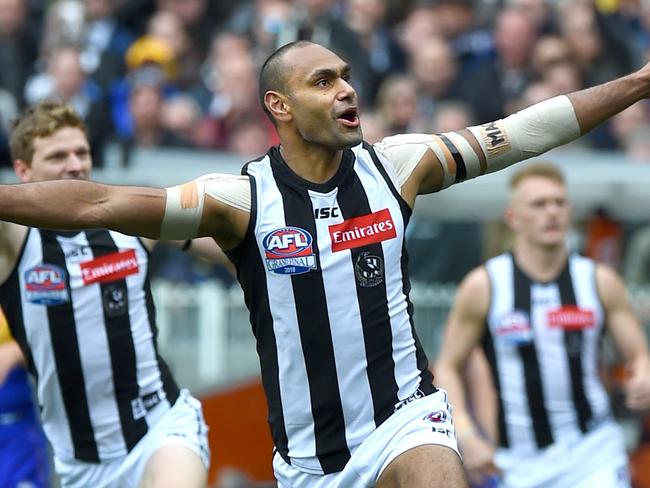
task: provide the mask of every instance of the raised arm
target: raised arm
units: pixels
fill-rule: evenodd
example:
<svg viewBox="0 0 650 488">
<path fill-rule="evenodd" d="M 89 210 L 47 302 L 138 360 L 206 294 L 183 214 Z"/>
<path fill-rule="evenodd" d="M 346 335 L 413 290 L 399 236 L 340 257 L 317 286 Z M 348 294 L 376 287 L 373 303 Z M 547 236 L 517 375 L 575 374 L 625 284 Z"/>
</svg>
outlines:
<svg viewBox="0 0 650 488">
<path fill-rule="evenodd" d="M 596 274 L 597 283 L 606 316 L 606 322 L 616 344 L 626 360 L 628 374 L 625 385 L 626 401 L 628 408 L 640 410 L 646 410 L 650 408 L 650 356 L 646 336 L 639 322 L 630 305 L 624 285 L 619 275 L 610 268 L 599 264 Z"/>
<path fill-rule="evenodd" d="M 459 131 L 433 135 L 423 134 L 390 137 L 375 146 L 387 159 L 402 168 L 406 167 L 408 176 L 401 187 L 402 195 L 412 206 L 417 195 L 439 191 L 453 184 L 502 169 L 515 163 L 541 154 L 551 149 L 576 139 L 604 121 L 638 101 L 650 95 L 650 64 L 634 73 L 607 83 L 541 102 L 503 119 Z"/>
<path fill-rule="evenodd" d="M 489 279 L 484 266 L 474 270 L 460 283 L 452 309 L 449 315 L 440 354 L 434 368 L 436 384 L 447 390 L 453 409 L 453 419 L 459 444 L 464 458 L 464 463 L 471 480 L 478 483 L 483 477 L 495 474 L 497 470 L 493 461 L 493 447 L 482 438 L 468 410 L 465 397 L 463 376 L 471 353 L 479 341 L 484 331 L 489 304 Z"/>
</svg>

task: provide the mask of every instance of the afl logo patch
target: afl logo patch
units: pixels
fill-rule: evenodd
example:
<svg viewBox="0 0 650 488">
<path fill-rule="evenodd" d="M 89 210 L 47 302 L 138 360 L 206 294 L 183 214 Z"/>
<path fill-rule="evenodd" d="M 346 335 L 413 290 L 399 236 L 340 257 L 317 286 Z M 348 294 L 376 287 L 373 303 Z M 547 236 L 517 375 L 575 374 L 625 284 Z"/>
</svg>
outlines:
<svg viewBox="0 0 650 488">
<path fill-rule="evenodd" d="M 69 301 L 69 296 L 66 282 L 67 280 L 67 272 L 63 269 L 53 265 L 45 264 L 41 264 L 25 271 L 24 275 L 25 291 L 26 299 L 32 303 L 49 306 L 58 305 L 65 303 Z"/>
<path fill-rule="evenodd" d="M 532 330 L 528 313 L 522 310 L 513 310 L 513 311 L 503 314 L 498 321 L 494 330 L 494 334 L 497 339 L 516 345 L 529 343 L 533 341 L 534 336 Z"/>
<path fill-rule="evenodd" d="M 265 252 L 267 270 L 279 274 L 300 274 L 308 272 L 316 268 L 316 260 L 312 247 L 313 239 L 309 232 L 303 229 L 296 227 L 283 227 L 272 231 L 265 236 L 262 242 Z"/>
</svg>

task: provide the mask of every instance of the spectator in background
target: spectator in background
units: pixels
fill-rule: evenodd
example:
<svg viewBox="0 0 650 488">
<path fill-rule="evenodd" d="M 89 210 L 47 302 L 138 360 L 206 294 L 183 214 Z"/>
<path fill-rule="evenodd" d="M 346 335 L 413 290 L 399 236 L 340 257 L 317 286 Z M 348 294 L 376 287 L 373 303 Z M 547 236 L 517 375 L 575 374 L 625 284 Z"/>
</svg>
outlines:
<svg viewBox="0 0 650 488">
<path fill-rule="evenodd" d="M 555 65 L 568 63 L 573 65 L 573 61 L 568 43 L 563 37 L 555 34 L 549 34 L 541 37 L 537 40 L 532 50 L 531 57 L 530 74 L 532 79 L 541 80 L 546 76 L 547 71 L 551 69 Z"/>
<path fill-rule="evenodd" d="M 177 15 L 170 11 L 162 10 L 154 14 L 149 21 L 148 26 L 147 35 L 166 44 L 171 50 L 175 63 L 173 78 L 174 83 L 176 87 L 183 90 L 187 90 L 191 88 L 199 82 L 199 70 L 202 60 L 201 55 L 196 46 L 192 41 L 187 31 L 185 26 Z"/>
<path fill-rule="evenodd" d="M 131 130 L 129 136 L 121 138 L 121 142 L 124 147 L 127 160 L 129 159 L 130 150 L 134 148 L 173 147 L 191 147 L 191 141 L 185 139 L 164 126 L 162 117 L 164 104 L 163 77 L 158 68 L 154 66 L 145 66 L 134 72 L 129 76 L 130 89 L 129 94 L 129 114 L 131 121 Z"/>
<path fill-rule="evenodd" d="M 382 81 L 392 73 L 403 71 L 406 67 L 405 54 L 386 24 L 387 7 L 384 0 L 348 0 L 346 4 L 347 8 L 345 17 L 347 25 L 357 34 L 369 58 L 371 77 L 368 88 L 367 100 L 374 100 L 378 89 Z"/>
<path fill-rule="evenodd" d="M 257 68 L 249 51 L 242 56 L 238 56 L 217 49 L 212 59 L 214 73 L 211 97 L 207 114 L 198 126 L 196 137 L 196 141 L 199 146 L 204 148 L 226 150 L 230 147 L 236 147 L 238 143 L 233 140 L 236 134 L 241 132 L 241 125 L 243 120 L 249 121 L 258 118 L 260 122 L 258 127 L 266 126 L 265 134 L 258 144 L 268 144 L 277 141 L 274 128 L 266 119 L 259 105 L 257 97 Z"/>
<path fill-rule="evenodd" d="M 0 167 L 11 167 L 12 163 L 10 155 L 8 141 L 12 122 L 18 115 L 18 107 L 16 101 L 12 95 L 5 90 L 0 89 Z"/>
<path fill-rule="evenodd" d="M 395 134 L 413 132 L 418 132 L 418 128 L 424 129 L 424 121 L 418 110 L 417 95 L 417 84 L 414 78 L 409 75 L 394 75 L 386 79 L 380 87 L 377 96 L 376 103 L 377 115 L 388 134 Z"/>
<path fill-rule="evenodd" d="M 227 30 L 247 37 L 252 40 L 253 57 L 261 63 L 275 49 L 277 37 L 283 26 L 291 14 L 293 0 L 250 0 L 245 2 L 240 2 L 227 23 Z"/>
<path fill-rule="evenodd" d="M 628 50 L 604 29 L 591 2 L 575 1 L 573 2 L 566 2 L 559 5 L 559 29 L 568 44 L 573 58 L 582 72 L 586 86 L 592 86 L 621 75 L 634 67 L 630 63 Z"/>
<path fill-rule="evenodd" d="M 0 70 L 0 88 L 5 90 L 11 94 L 21 107 L 25 105 L 24 92 L 24 85 L 34 69 L 34 64 L 38 56 L 39 34 L 36 26 L 29 21 L 27 0 L 0 0 L 0 64 L 4 69 Z"/>
<path fill-rule="evenodd" d="M 467 76 L 478 64 L 493 57 L 494 47 L 492 36 L 488 30 L 477 26 L 477 4 L 481 4 L 479 0 L 436 0 L 433 4 L 433 11 L 440 24 L 439 32 L 449 43 L 458 60 L 460 67 L 461 76 Z"/>
<path fill-rule="evenodd" d="M 412 54 L 409 65 L 417 84 L 418 98 L 418 109 L 427 120 L 431 120 L 438 102 L 460 97 L 457 60 L 448 43 L 443 38 L 432 38 L 422 42 L 417 50 Z"/>
<path fill-rule="evenodd" d="M 158 12 L 163 11 L 171 12 L 180 20 L 185 30 L 189 35 L 191 39 L 191 43 L 197 51 L 200 58 L 204 58 L 207 52 L 213 33 L 215 26 L 215 21 L 219 20 L 218 16 L 213 15 L 213 9 L 219 9 L 218 5 L 227 2 L 210 2 L 207 0 L 155 0 L 155 4 Z"/>
<path fill-rule="evenodd" d="M 91 143 L 93 159 L 100 168 L 103 163 L 103 153 L 105 141 L 112 135 L 113 129 L 110 118 L 106 117 L 107 109 L 107 104 L 101 89 L 93 80 L 88 78 L 81 65 L 81 50 L 73 45 L 61 45 L 61 46 L 49 48 L 46 63 L 46 71 L 36 75 L 28 81 L 25 91 L 28 103 L 33 104 L 45 99 L 60 101 L 72 106 L 80 115 L 86 124 L 88 137 Z"/>
<path fill-rule="evenodd" d="M 134 39 L 134 35 L 118 21 L 115 15 L 117 4 L 114 0 L 55 0 L 48 9 L 44 27 L 43 44 L 43 54 L 47 55 L 48 47 L 69 44 L 80 46 L 81 52 L 80 61 L 84 72 L 106 92 L 110 89 L 110 85 L 125 75 L 124 55 Z"/>
<path fill-rule="evenodd" d="M 435 15 L 434 11 L 428 3 L 418 3 L 408 12 L 405 18 L 399 25 L 397 29 L 398 35 L 398 40 L 403 49 L 409 56 L 413 56 L 418 49 L 420 45 L 428 40 L 440 37 L 440 32 L 444 28 L 441 24 L 440 19 Z"/>
<path fill-rule="evenodd" d="M 165 100 L 161 109 L 161 118 L 162 126 L 180 139 L 188 142 L 194 140 L 194 133 L 197 125 L 201 119 L 201 111 L 199 105 L 191 95 L 183 93 L 178 93 Z"/>
<path fill-rule="evenodd" d="M 479 123 L 490 120 L 502 118 L 506 113 L 506 104 L 509 100 L 520 96 L 529 82 L 529 62 L 537 36 L 536 28 L 526 13 L 514 7 L 506 7 L 498 13 L 494 33 L 494 39 L 496 51 L 496 58 L 482 63 L 470 77 L 464 85 L 464 99 L 474 108 Z"/>
<path fill-rule="evenodd" d="M 617 148 L 624 149 L 626 139 L 638 129 L 650 125 L 650 115 L 647 101 L 641 101 L 631 106 L 613 117 L 608 125 L 609 134 L 615 141 Z"/>
<path fill-rule="evenodd" d="M 462 101 L 449 101 L 443 102 L 438 105 L 432 121 L 431 127 L 428 132 L 441 133 L 456 131 L 475 125 L 474 115 L 470 107 Z"/>
<path fill-rule="evenodd" d="M 203 113 L 206 114 L 210 112 L 210 106 L 216 93 L 220 90 L 220 80 L 222 75 L 221 71 L 230 59 L 240 59 L 247 58 L 254 59 L 252 47 L 250 39 L 246 35 L 230 31 L 224 31 L 216 33 L 213 39 L 208 56 L 203 63 L 200 72 L 201 73 L 200 82 L 191 89 L 191 93 L 198 101 Z"/>
</svg>

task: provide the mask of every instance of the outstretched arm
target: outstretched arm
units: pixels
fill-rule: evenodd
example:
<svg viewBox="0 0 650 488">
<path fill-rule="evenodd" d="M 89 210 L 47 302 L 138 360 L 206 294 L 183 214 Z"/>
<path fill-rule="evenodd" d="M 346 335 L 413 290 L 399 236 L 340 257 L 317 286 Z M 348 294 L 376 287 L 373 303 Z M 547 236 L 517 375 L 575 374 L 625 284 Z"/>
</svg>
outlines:
<svg viewBox="0 0 650 488">
<path fill-rule="evenodd" d="M 0 185 L 0 220 L 36 227 L 63 229 L 107 228 L 128 234 L 155 239 L 173 240 L 200 237 L 213 237 L 221 248 L 227 250 L 238 244 L 245 234 L 248 222 L 250 205 L 250 194 L 240 190 L 248 187 L 248 178 L 214 174 L 206 176 L 185 184 L 165 189 L 141 187 L 113 186 L 85 181 L 70 180 L 37 182 L 12 185 Z"/>
<path fill-rule="evenodd" d="M 165 209 L 166 195 L 164 189 L 137 187 L 110 186 L 92 182 L 74 180 L 61 180 L 0 186 L 0 219 L 28 226 L 62 229 L 110 228 L 124 233 L 153 238 L 159 238 Z"/>
<path fill-rule="evenodd" d="M 415 134 L 390 137 L 375 145 L 377 151 L 408 175 L 401 186 L 401 194 L 412 207 L 417 195 L 439 191 L 453 184 L 504 168 L 517 162 L 533 157 L 578 138 L 599 124 L 638 101 L 650 95 L 650 63 L 636 72 L 610 82 L 541 102 L 500 120 L 459 131 L 433 135 Z"/>
</svg>

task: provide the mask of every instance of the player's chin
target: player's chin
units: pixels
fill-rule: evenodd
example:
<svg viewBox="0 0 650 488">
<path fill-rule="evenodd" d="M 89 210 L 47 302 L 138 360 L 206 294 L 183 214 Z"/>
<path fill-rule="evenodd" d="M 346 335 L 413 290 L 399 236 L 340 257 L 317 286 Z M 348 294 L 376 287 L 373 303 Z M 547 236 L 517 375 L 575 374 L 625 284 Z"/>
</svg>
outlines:
<svg viewBox="0 0 650 488">
<path fill-rule="evenodd" d="M 343 149 L 352 147 L 357 145 L 362 142 L 362 134 L 360 128 L 356 128 L 358 129 L 345 131 L 338 134 L 338 138 L 340 142 L 340 148 Z"/>
</svg>

